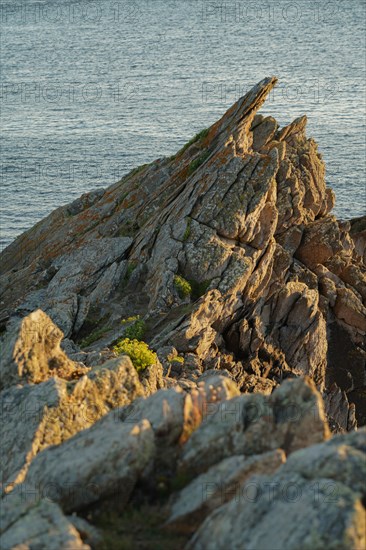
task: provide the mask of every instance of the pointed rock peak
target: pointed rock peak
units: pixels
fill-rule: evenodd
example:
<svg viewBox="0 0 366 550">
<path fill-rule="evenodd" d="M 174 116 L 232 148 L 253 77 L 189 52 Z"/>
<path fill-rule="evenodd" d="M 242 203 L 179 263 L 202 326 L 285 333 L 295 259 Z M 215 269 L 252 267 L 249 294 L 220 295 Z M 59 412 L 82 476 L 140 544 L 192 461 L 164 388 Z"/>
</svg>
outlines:
<svg viewBox="0 0 366 550">
<path fill-rule="evenodd" d="M 278 133 L 278 140 L 281 141 L 287 140 L 292 135 L 304 133 L 307 123 L 307 116 L 303 114 L 303 116 L 296 118 L 293 122 L 281 129 Z"/>
<path fill-rule="evenodd" d="M 239 99 L 237 103 L 237 112 L 235 117 L 238 122 L 243 118 L 249 114 L 253 114 L 254 115 L 263 104 L 271 90 L 272 90 L 278 81 L 277 77 L 274 76 L 265 78 L 261 81 L 250 90 L 246 95 Z"/>
<path fill-rule="evenodd" d="M 265 101 L 268 95 L 279 80 L 274 76 L 265 78 L 253 87 L 247 94 L 242 97 L 225 113 L 221 119 L 212 126 L 209 133 L 212 141 L 217 140 L 221 144 L 229 139 L 233 136 L 237 146 L 238 152 L 244 153 L 250 148 L 251 144 L 250 127 L 257 112 Z"/>
<path fill-rule="evenodd" d="M 232 128 L 242 122 L 245 117 L 246 119 L 249 115 L 253 118 L 265 101 L 268 95 L 278 81 L 277 77 L 267 77 L 254 86 L 249 92 L 242 97 L 232 106 L 230 108 L 217 123 L 220 132 L 227 128 Z"/>
</svg>

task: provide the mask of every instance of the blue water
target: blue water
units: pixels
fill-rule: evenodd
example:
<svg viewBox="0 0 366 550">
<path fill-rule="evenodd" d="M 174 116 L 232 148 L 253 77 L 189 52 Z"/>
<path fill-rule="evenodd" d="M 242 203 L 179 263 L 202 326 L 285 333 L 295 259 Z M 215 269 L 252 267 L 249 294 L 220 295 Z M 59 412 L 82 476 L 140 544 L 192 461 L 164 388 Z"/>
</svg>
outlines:
<svg viewBox="0 0 366 550">
<path fill-rule="evenodd" d="M 210 125 L 239 97 L 264 76 L 276 74 L 281 81 L 261 112 L 273 114 L 283 126 L 305 112 L 308 116 L 308 134 L 317 139 L 327 165 L 327 180 L 338 196 L 335 214 L 346 219 L 366 212 L 365 163 L 365 4 L 363 0 L 314 2 L 310 0 L 284 1 L 200 1 L 196 0 L 82 1 L 59 0 L 25 1 L 1 1 L 1 46 L 2 68 L 1 110 L 2 134 L 1 248 L 59 205 L 70 201 L 84 192 L 111 184 L 135 166 L 175 152 L 196 132 Z"/>
</svg>

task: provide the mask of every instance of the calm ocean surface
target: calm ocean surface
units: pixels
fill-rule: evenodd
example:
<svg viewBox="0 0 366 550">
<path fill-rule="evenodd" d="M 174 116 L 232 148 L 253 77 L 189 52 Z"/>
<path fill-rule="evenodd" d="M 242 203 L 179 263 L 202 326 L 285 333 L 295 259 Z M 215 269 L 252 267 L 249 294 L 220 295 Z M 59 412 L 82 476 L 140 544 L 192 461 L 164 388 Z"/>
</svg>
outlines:
<svg viewBox="0 0 366 550">
<path fill-rule="evenodd" d="M 55 208 L 93 189 L 110 185 L 135 166 L 175 152 L 198 131 L 210 125 L 235 101 L 263 77 L 275 74 L 281 81 L 261 112 L 274 115 L 282 126 L 305 112 L 308 116 L 308 134 L 317 140 L 327 165 L 327 181 L 337 195 L 336 215 L 345 219 L 366 212 L 365 155 L 365 0 L 317 2 L 311 0 L 281 1 L 250 1 L 146 0 L 126 1 L 10 0 L 1 2 L 1 49 L 2 67 L 1 110 L 1 248 Z"/>
</svg>

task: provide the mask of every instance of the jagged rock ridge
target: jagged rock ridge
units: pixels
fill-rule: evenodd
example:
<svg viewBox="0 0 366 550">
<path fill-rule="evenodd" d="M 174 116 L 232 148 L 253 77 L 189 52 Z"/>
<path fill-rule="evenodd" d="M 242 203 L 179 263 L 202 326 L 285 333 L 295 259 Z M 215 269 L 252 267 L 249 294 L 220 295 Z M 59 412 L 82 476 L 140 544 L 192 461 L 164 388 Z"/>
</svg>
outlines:
<svg viewBox="0 0 366 550">
<path fill-rule="evenodd" d="M 350 402 L 356 404 L 356 415 L 360 424 L 365 424 L 365 336 L 366 330 L 364 240 L 357 231 L 350 235 L 350 223 L 337 221 L 330 213 L 335 196 L 325 183 L 325 168 L 315 142 L 305 136 L 306 116 L 281 129 L 273 118 L 256 115 L 277 78 L 266 78 L 236 103 L 222 118 L 176 155 L 139 168 L 105 191 L 93 192 L 58 210 L 17 239 L 2 255 L 3 317 L 25 314 L 38 308 L 44 309 L 68 337 L 78 341 L 96 326 L 105 328 L 105 336 L 97 350 L 123 333 L 119 320 L 138 313 L 150 328 L 146 337 L 155 349 L 171 344 L 181 353 L 195 354 L 198 371 L 213 367 L 227 369 L 243 391 L 270 391 L 286 376 L 307 374 L 315 380 L 320 390 L 331 390 L 328 403 L 340 389 L 344 408 Z M 189 281 L 193 290 L 190 296 L 183 296 L 176 284 L 177 276 Z M 354 424 L 354 407 L 342 426 Z"/>
<path fill-rule="evenodd" d="M 157 529 L 160 547 L 188 548 L 255 547 L 272 550 L 274 537 L 281 548 L 362 548 L 365 544 L 365 429 L 331 438 L 331 431 L 344 433 L 366 423 L 365 340 L 366 327 L 365 290 L 365 218 L 343 223 L 330 214 L 335 194 L 325 186 L 325 166 L 313 140 L 305 138 L 306 116 L 281 129 L 273 118 L 256 114 L 277 79 L 269 78 L 259 83 L 215 124 L 195 137 L 176 156 L 141 167 L 104 191 L 93 192 L 56 211 L 20 237 L 2 253 L 0 400 L 2 415 L 2 547 L 105 548 L 99 534 L 82 518 L 89 518 L 109 540 L 100 518 L 101 512 L 117 506 L 119 525 L 129 507 L 136 511 L 146 498 L 150 507 L 162 502 Z M 144 324 L 145 339 L 157 354 L 152 365 L 140 371 L 126 355 L 116 357 L 112 344 L 130 334 L 136 322 Z M 290 484 L 301 494 L 296 504 L 283 496 Z M 243 498 L 254 484 L 258 491 L 256 499 Z M 269 500 L 264 493 L 268 484 L 276 487 Z M 203 484 L 211 488 L 203 500 L 199 494 Z M 289 535 L 287 519 L 291 515 L 293 526 Z M 270 529 L 262 517 L 272 517 Z"/>
</svg>

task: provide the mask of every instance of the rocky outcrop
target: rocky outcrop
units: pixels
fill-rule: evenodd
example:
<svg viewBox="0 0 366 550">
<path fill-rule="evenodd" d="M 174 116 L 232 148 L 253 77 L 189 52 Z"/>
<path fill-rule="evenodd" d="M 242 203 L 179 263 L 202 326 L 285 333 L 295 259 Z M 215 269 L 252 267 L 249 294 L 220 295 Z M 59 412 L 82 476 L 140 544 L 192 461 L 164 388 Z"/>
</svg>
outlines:
<svg viewBox="0 0 366 550">
<path fill-rule="evenodd" d="M 108 342 L 122 319 L 138 315 L 146 322 L 146 338 L 155 350 L 173 345 L 180 355 L 196 356 L 201 372 L 208 368 L 227 369 L 242 391 L 272 391 L 285 377 L 310 375 L 321 391 L 336 384 L 356 407 L 356 418 L 361 425 L 365 422 L 365 342 L 366 326 L 363 221 L 340 222 L 329 213 L 334 203 L 334 193 L 325 185 L 325 167 L 314 140 L 306 138 L 306 117 L 302 117 L 281 129 L 272 117 L 264 117 L 256 113 L 277 81 L 267 77 L 242 98 L 217 122 L 199 135 L 173 157 L 159 160 L 135 170 L 107 190 L 89 193 L 70 205 L 60 208 L 9 246 L 2 255 L 2 319 L 42 308 L 69 338 L 79 341 L 97 327 L 106 337 L 100 336 L 101 346 L 92 345 L 96 353 Z M 193 374 L 182 370 L 175 378 L 199 377 L 200 371 Z M 338 349 L 339 333 L 343 342 L 341 355 Z"/>
<path fill-rule="evenodd" d="M 55 211 L 17 239 L 2 254 L 0 319 L 2 354 L 0 368 L 3 433 L 2 483 L 5 500 L 30 489 L 40 502 L 24 510 L 25 529 L 17 530 L 18 516 L 4 530 L 5 545 L 49 545 L 47 535 L 54 529 L 59 547 L 88 547 L 86 526 L 62 516 L 76 512 L 90 516 L 98 526 L 98 509 L 116 505 L 120 515 L 146 497 L 150 505 L 163 501 L 162 531 L 189 538 L 189 548 L 232 547 L 273 548 L 273 539 L 283 548 L 361 547 L 365 496 L 359 482 L 365 452 L 363 431 L 331 438 L 331 431 L 344 434 L 366 423 L 366 314 L 365 219 L 343 222 L 331 214 L 335 196 L 325 183 L 325 167 L 314 140 L 307 138 L 305 115 L 281 129 L 273 118 L 256 113 L 277 81 L 274 77 L 264 79 L 227 111 L 220 120 L 196 136 L 175 155 L 136 169 L 109 188 L 92 192 Z M 199 499 L 199 486 L 221 479 L 204 501 Z M 49 530 L 45 529 L 44 497 L 53 500 Z M 302 495 L 297 501 L 282 498 L 289 483 Z M 245 496 L 254 483 L 259 495 L 253 502 Z M 327 503 L 329 483 L 335 483 L 335 499 Z M 266 486 L 275 484 L 270 500 L 264 498 Z M 314 502 L 314 485 L 320 497 Z"/>
</svg>

